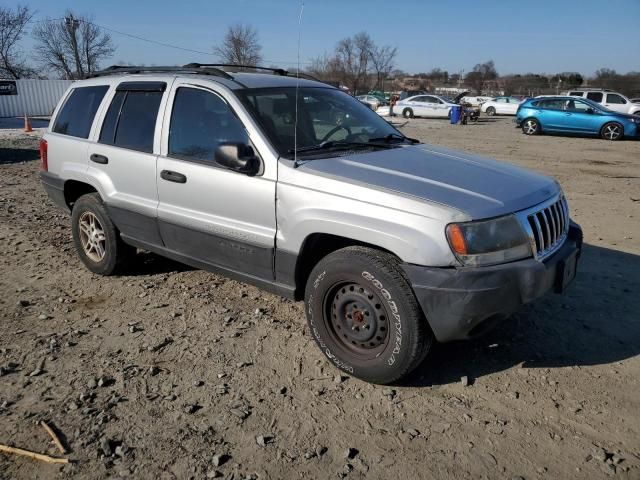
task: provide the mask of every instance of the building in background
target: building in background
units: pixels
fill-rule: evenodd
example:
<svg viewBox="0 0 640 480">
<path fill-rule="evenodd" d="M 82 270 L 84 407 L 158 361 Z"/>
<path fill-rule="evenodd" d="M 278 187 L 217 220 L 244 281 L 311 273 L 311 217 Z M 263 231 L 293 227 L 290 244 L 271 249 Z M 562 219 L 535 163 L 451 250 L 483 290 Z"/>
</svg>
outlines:
<svg viewBox="0 0 640 480">
<path fill-rule="evenodd" d="M 0 80 L 0 117 L 15 117 L 24 115 L 33 116 L 50 116 L 66 90 L 71 84 L 72 80 L 54 80 L 22 79 L 20 80 Z"/>
</svg>

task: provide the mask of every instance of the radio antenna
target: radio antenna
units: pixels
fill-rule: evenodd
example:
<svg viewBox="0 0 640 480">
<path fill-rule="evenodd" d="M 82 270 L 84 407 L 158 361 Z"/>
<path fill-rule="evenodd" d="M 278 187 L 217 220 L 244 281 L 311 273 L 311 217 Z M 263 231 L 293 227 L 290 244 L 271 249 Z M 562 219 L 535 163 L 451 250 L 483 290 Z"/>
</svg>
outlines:
<svg viewBox="0 0 640 480">
<path fill-rule="evenodd" d="M 294 131 L 294 168 L 298 168 L 297 157 L 297 149 L 298 151 L 297 142 L 298 116 L 298 94 L 299 90 L 300 58 L 301 29 L 302 20 L 303 16 L 304 4 L 304 0 L 301 0 L 298 29 L 297 56 L 296 84 L 295 97 L 295 108 Z"/>
</svg>

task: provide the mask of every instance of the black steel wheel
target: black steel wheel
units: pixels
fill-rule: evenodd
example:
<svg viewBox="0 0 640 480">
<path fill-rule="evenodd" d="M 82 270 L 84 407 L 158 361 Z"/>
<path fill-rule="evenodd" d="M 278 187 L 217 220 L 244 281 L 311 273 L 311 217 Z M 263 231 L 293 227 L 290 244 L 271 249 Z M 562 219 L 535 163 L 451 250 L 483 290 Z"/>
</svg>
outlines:
<svg viewBox="0 0 640 480">
<path fill-rule="evenodd" d="M 336 251 L 323 258 L 312 270 L 306 285 L 305 298 L 307 319 L 311 333 L 322 352 L 336 367 L 354 376 L 373 383 L 386 384 L 395 383 L 413 371 L 425 358 L 431 347 L 434 337 L 397 258 L 388 253 L 365 247 L 353 246 Z"/>
</svg>

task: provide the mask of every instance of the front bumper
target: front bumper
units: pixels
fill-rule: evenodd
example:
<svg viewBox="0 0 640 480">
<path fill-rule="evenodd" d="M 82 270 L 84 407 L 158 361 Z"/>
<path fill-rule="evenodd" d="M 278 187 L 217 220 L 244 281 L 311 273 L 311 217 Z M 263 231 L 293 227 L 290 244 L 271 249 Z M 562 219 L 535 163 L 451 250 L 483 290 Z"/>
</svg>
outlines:
<svg viewBox="0 0 640 480">
<path fill-rule="evenodd" d="M 553 289 L 558 292 L 563 281 L 559 277 L 566 261 L 575 255 L 579 258 L 582 246 L 582 229 L 572 221 L 566 241 L 558 251 L 542 263 L 532 258 L 496 266 L 464 268 L 431 268 L 407 264 L 403 266 L 417 298 L 437 340 L 441 342 L 469 338 L 511 315 L 522 305 L 531 302 Z"/>
</svg>

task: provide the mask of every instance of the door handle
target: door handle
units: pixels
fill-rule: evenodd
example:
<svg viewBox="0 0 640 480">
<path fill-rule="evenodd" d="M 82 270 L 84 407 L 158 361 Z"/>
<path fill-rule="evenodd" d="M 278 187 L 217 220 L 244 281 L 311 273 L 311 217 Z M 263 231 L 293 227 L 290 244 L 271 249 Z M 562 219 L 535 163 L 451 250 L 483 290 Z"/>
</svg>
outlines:
<svg viewBox="0 0 640 480">
<path fill-rule="evenodd" d="M 180 173 L 172 171 L 166 170 L 162 170 L 161 173 L 161 178 L 165 180 L 177 183 L 186 183 L 187 179 L 188 178 L 184 175 Z"/>
<path fill-rule="evenodd" d="M 93 153 L 90 157 L 90 160 L 96 163 L 101 164 L 108 164 L 108 157 L 107 157 L 103 155 Z"/>
</svg>

